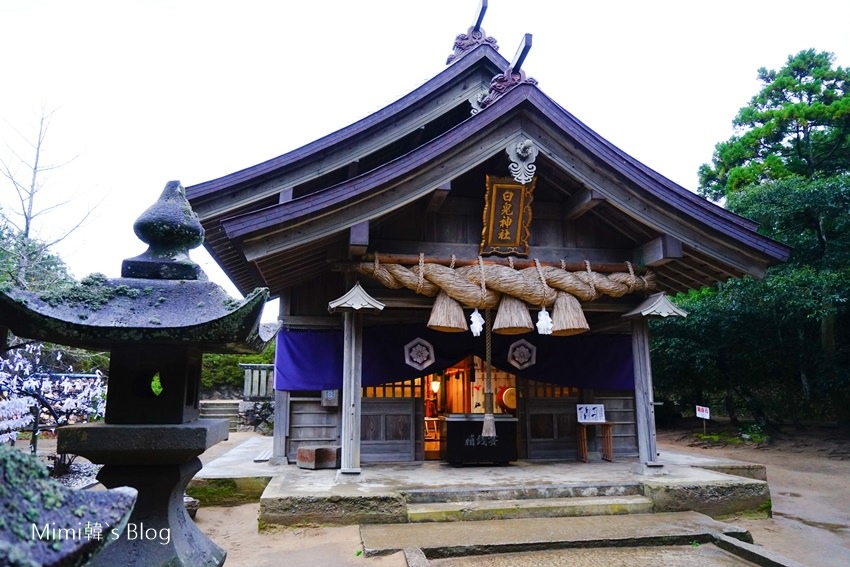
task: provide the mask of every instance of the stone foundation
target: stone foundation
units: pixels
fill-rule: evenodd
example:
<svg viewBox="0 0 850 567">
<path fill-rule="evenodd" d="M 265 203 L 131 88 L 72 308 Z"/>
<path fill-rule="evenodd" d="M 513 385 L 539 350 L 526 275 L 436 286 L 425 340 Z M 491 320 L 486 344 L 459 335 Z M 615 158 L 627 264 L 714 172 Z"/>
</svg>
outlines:
<svg viewBox="0 0 850 567">
<path fill-rule="evenodd" d="M 741 512 L 760 511 L 769 515 L 771 510 L 771 502 L 768 484 L 763 481 L 739 478 L 728 481 L 707 481 L 690 483 L 680 482 L 670 482 L 662 478 L 657 479 L 648 479 L 643 481 L 644 495 L 652 499 L 655 506 L 654 512 L 671 512 L 691 510 L 715 517 Z"/>
</svg>

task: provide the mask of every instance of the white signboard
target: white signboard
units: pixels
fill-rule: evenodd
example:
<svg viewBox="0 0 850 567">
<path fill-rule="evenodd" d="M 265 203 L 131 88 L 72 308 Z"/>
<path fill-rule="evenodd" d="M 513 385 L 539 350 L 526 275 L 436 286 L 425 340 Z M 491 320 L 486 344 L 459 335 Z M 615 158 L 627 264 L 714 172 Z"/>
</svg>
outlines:
<svg viewBox="0 0 850 567">
<path fill-rule="evenodd" d="M 604 404 L 578 404 L 576 405 L 579 423 L 603 423 L 606 421 L 605 416 Z"/>
<path fill-rule="evenodd" d="M 699 418 L 708 420 L 710 417 L 710 411 L 709 407 L 707 407 L 696 405 L 696 416 Z"/>
</svg>

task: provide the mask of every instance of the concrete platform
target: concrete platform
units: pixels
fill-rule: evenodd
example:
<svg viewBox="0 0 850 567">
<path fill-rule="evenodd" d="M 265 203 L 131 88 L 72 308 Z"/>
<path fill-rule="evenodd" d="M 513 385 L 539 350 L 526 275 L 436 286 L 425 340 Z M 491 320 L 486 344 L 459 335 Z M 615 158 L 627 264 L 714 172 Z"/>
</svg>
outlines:
<svg viewBox="0 0 850 567">
<path fill-rule="evenodd" d="M 364 466 L 360 475 L 343 475 L 337 470 L 312 470 L 254 460 L 272 448 L 272 438 L 240 433 L 201 456 L 205 466 L 195 477 L 211 479 L 272 478 L 261 497 L 259 528 L 304 525 L 358 525 L 365 553 L 374 556 L 403 551 L 408 567 L 512 566 L 517 564 L 550 565 L 710 565 L 727 566 L 760 565 L 798 567 L 794 562 L 752 543 L 748 531 L 710 518 L 756 508 L 769 511 L 769 493 L 764 466 L 735 461 L 668 452 L 661 455 L 659 468 L 640 467 L 635 459 L 622 459 L 611 463 L 597 460 L 585 464 L 573 461 L 518 462 L 505 466 L 478 466 L 456 467 L 435 461 Z M 607 516 L 541 517 L 506 518 L 503 511 L 581 507 L 584 503 L 605 507 L 605 503 L 632 509 L 618 512 L 596 510 Z M 427 510 L 437 510 L 437 516 L 418 523 L 416 514 L 428 516 Z M 476 521 L 463 521 L 471 515 Z"/>
<path fill-rule="evenodd" d="M 372 465 L 363 465 L 361 474 L 345 475 L 334 469 L 314 470 L 254 461 L 256 455 L 271 449 L 271 437 L 252 436 L 206 464 L 195 478 L 272 477 L 261 498 L 260 524 L 266 526 L 375 524 L 380 523 L 405 523 L 423 518 L 420 504 L 442 503 L 440 512 L 426 521 L 462 520 L 472 518 L 511 518 L 522 506 L 521 500 L 528 501 L 521 515 L 533 515 L 533 507 L 544 511 L 540 515 L 558 515 L 552 509 L 573 510 L 563 515 L 623 514 L 650 510 L 654 512 L 695 511 L 716 517 L 747 511 L 770 512 L 770 496 L 767 482 L 754 477 L 766 478 L 764 466 L 671 453 L 661 455 L 658 468 L 640 467 L 635 459 L 624 459 L 612 462 L 598 460 L 587 463 L 572 461 L 518 461 L 506 466 L 474 466 L 456 467 L 437 461 Z M 616 498 L 636 494 L 646 500 L 626 506 Z M 539 502 L 551 498 L 577 498 L 573 503 Z M 729 474 L 720 470 L 746 472 L 747 476 Z M 600 497 L 612 497 L 607 505 Z M 457 513 L 447 504 L 453 502 Z"/>
</svg>

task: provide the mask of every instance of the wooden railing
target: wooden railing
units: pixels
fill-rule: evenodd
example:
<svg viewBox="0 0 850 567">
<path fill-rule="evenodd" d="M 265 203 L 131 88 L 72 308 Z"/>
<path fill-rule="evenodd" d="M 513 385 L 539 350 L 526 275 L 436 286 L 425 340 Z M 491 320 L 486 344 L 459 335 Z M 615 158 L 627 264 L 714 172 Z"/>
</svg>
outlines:
<svg viewBox="0 0 850 567">
<path fill-rule="evenodd" d="M 243 399 L 252 401 L 261 400 L 270 400 L 274 399 L 274 364 L 238 364 L 244 370 L 244 382 Z"/>
</svg>

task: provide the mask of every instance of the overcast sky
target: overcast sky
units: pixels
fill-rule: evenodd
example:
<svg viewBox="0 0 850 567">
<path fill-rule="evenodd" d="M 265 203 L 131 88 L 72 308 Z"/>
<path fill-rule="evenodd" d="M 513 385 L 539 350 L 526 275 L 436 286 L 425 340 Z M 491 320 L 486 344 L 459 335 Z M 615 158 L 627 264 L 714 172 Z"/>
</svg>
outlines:
<svg viewBox="0 0 850 567">
<path fill-rule="evenodd" d="M 39 208 L 70 200 L 37 227 L 45 240 L 74 224 L 86 210 L 94 209 L 89 221 L 56 249 L 78 278 L 96 271 L 117 278 L 122 260 L 146 249 L 132 232 L 132 222 L 156 199 L 168 180 L 178 179 L 186 186 L 213 179 L 287 152 L 379 110 L 443 70 L 455 36 L 472 25 L 479 0 L 155 1 L 66 1 L 4 0 L 0 5 L 0 47 L 3 75 L 0 91 L 0 156 L 9 161 L 9 148 L 27 155 L 24 139 L 34 139 L 42 107 L 54 112 L 44 150 L 43 163 L 67 164 L 45 176 Z M 758 90 L 757 68 L 780 69 L 790 55 L 808 48 L 835 53 L 837 66 L 850 67 L 850 2 L 830 0 L 787 1 L 779 0 L 641 1 L 491 0 L 482 28 L 497 40 L 502 54 L 510 61 L 524 33 L 533 33 L 533 47 L 523 67 L 545 93 L 612 143 L 685 188 L 696 190 L 698 165 L 710 161 L 714 145 L 732 134 L 731 120 Z M 215 281 L 226 282 L 204 254 L 193 254 Z M 0 202 L 6 210 L 15 205 L 8 185 L 0 185 Z"/>
</svg>

